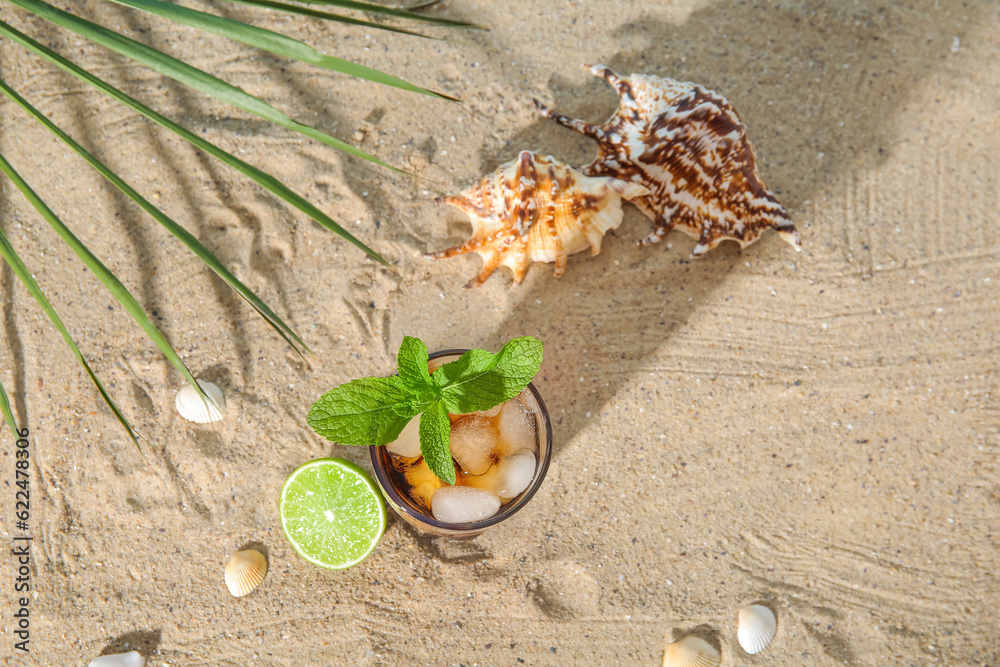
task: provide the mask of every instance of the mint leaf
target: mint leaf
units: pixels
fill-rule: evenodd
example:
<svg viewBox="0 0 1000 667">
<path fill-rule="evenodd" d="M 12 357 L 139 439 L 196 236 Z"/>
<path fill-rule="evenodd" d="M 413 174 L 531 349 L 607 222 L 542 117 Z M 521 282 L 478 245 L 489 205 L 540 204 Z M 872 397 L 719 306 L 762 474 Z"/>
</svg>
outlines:
<svg viewBox="0 0 1000 667">
<path fill-rule="evenodd" d="M 418 394 L 433 391 L 433 386 L 428 368 L 428 351 L 424 342 L 416 338 L 405 336 L 402 341 L 397 356 L 397 372 L 403 386 L 413 393 Z"/>
<path fill-rule="evenodd" d="M 310 410 L 306 421 L 317 433 L 330 440 L 347 445 L 385 445 L 395 440 L 412 418 L 420 414 L 419 431 L 421 452 L 434 474 L 449 484 L 455 484 L 456 473 L 449 446 L 450 428 L 449 412 L 459 414 L 489 409 L 517 395 L 537 373 L 541 365 L 543 348 L 541 342 L 529 336 L 510 341 L 495 355 L 481 349 L 469 351 L 453 362 L 443 365 L 432 375 L 427 371 L 428 357 L 426 345 L 417 338 L 404 337 L 397 356 L 398 375 L 391 378 L 362 378 L 334 388 L 319 399 Z"/>
<path fill-rule="evenodd" d="M 508 342 L 495 356 L 483 350 L 472 350 L 464 354 L 456 361 L 443 365 L 430 377 L 441 390 L 441 402 L 449 413 L 465 413 L 486 410 L 514 397 L 524 389 L 539 370 L 543 355 L 543 344 L 533 337 L 522 337 Z"/>
<path fill-rule="evenodd" d="M 410 419 L 424 412 L 429 406 L 438 401 L 435 399 L 411 395 L 393 406 L 393 411 L 398 415 Z"/>
<path fill-rule="evenodd" d="M 410 397 L 399 377 L 385 378 L 372 377 L 354 380 L 331 390 L 314 403 L 307 417 L 307 422 L 317 433 L 331 441 L 347 445 L 383 445 L 394 441 L 408 422 L 408 418 L 396 413 L 392 407 Z"/>
<path fill-rule="evenodd" d="M 436 402 L 420 416 L 419 433 L 421 452 L 430 469 L 439 479 L 453 485 L 456 481 L 456 474 L 449 446 L 450 428 L 450 422 L 447 410 L 440 402 Z"/>
</svg>

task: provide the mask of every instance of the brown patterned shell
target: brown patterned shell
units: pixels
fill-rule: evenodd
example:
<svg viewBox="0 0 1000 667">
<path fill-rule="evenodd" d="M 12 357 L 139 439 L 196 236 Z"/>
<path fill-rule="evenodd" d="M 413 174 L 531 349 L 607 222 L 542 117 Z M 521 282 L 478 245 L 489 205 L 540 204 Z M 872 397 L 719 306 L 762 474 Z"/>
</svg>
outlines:
<svg viewBox="0 0 1000 667">
<path fill-rule="evenodd" d="M 768 228 L 774 229 L 799 251 L 802 240 L 783 207 L 762 183 L 756 165 L 754 151 L 748 139 L 746 129 L 735 109 L 724 97 L 697 84 L 638 74 L 623 79 L 603 65 L 594 65 L 589 71 L 606 79 L 620 95 L 620 109 L 604 124 L 591 124 L 554 113 L 534 99 L 535 106 L 545 116 L 598 142 L 599 156 L 582 170 L 587 175 L 612 177 L 643 184 L 651 193 L 631 201 L 653 221 L 655 231 L 640 243 L 656 243 L 674 227 L 699 241 L 692 254 L 700 255 L 727 239 L 736 240 L 743 248 L 753 242 Z"/>
<path fill-rule="evenodd" d="M 522 282 L 530 262 L 555 262 L 555 277 L 561 276 L 565 269 L 568 255 L 590 248 L 595 256 L 599 252 L 603 235 L 620 224 L 623 215 L 620 201 L 648 194 L 648 190 L 639 183 L 601 176 L 588 176 L 548 156 L 522 151 L 516 159 L 499 167 L 495 172 L 455 196 L 440 198 L 435 201 L 453 205 L 469 215 L 473 230 L 472 238 L 464 244 L 425 256 L 438 259 L 474 251 L 483 258 L 483 267 L 479 275 L 465 287 L 480 286 L 500 265 L 512 269 L 515 284 Z"/>
</svg>

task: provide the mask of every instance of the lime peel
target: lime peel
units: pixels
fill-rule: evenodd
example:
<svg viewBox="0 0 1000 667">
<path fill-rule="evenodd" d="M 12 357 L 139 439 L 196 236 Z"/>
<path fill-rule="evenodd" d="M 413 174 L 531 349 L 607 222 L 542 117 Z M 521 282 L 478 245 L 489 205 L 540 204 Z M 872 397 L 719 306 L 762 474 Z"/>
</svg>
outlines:
<svg viewBox="0 0 1000 667">
<path fill-rule="evenodd" d="M 331 569 L 346 569 L 364 560 L 376 547 L 386 527 L 386 511 L 381 494 L 368 473 L 353 463 L 339 458 L 325 458 L 307 462 L 295 470 L 284 483 L 281 493 L 279 507 L 283 530 L 290 544 L 300 556 L 317 565 Z"/>
</svg>

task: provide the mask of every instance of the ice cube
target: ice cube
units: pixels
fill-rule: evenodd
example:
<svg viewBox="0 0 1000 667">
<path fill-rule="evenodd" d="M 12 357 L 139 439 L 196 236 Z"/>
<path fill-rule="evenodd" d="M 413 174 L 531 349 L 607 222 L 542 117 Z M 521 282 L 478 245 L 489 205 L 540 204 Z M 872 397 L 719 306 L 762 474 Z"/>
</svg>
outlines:
<svg viewBox="0 0 1000 667">
<path fill-rule="evenodd" d="M 426 509 L 430 510 L 433 496 L 438 489 L 445 485 L 430 469 L 426 461 L 422 458 L 417 462 L 409 463 L 404 470 L 404 474 L 407 481 L 411 486 L 409 494 L 417 503 Z"/>
<path fill-rule="evenodd" d="M 461 485 L 487 490 L 493 493 L 499 469 L 499 465 L 493 464 L 483 475 L 462 475 Z"/>
<path fill-rule="evenodd" d="M 524 450 L 535 450 L 536 446 L 535 427 L 535 416 L 524 409 L 519 396 L 505 403 L 500 415 L 498 422 L 502 456 L 509 456 Z"/>
<path fill-rule="evenodd" d="M 494 489 L 497 495 L 502 499 L 514 498 L 525 490 L 533 479 L 536 467 L 536 461 L 535 454 L 531 451 L 522 451 L 511 456 L 504 458 L 499 464 Z"/>
<path fill-rule="evenodd" d="M 479 417 L 486 418 L 491 420 L 499 414 L 504 404 L 500 404 L 488 410 L 457 414 L 449 413 L 450 424 L 454 424 L 469 417 Z"/>
<path fill-rule="evenodd" d="M 419 416 L 411 419 L 402 431 L 395 441 L 386 445 L 387 450 L 404 457 L 413 458 L 420 456 L 419 427 Z"/>
<path fill-rule="evenodd" d="M 450 447 L 452 456 L 465 472 L 474 475 L 479 475 L 485 473 L 493 462 L 498 436 L 495 428 L 490 420 L 475 415 L 471 415 L 461 419 L 452 425 L 450 436 Z"/>
<path fill-rule="evenodd" d="M 492 418 L 499 414 L 503 406 L 502 403 L 487 410 L 471 413 L 470 414 L 487 418 Z"/>
<path fill-rule="evenodd" d="M 469 487 L 453 486 L 443 486 L 434 493 L 432 500 L 432 513 L 435 519 L 447 523 L 459 524 L 470 523 L 485 520 L 498 512 L 500 507 L 500 500 L 493 492 Z"/>
</svg>

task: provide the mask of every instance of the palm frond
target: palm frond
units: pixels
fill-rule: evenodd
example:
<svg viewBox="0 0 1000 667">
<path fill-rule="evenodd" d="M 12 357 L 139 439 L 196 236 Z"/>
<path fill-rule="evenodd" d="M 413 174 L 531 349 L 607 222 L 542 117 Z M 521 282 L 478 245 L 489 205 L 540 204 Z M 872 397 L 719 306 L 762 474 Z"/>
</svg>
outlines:
<svg viewBox="0 0 1000 667">
<path fill-rule="evenodd" d="M 233 275 L 200 241 L 143 197 L 99 160 L 17 93 L 4 81 L 0 78 L 0 90 L 87 161 L 98 172 L 162 225 L 183 243 L 211 269 L 251 305 L 285 340 L 293 349 L 301 355 L 303 350 L 308 351 L 304 341 L 255 294 Z"/>
<path fill-rule="evenodd" d="M 393 166 L 318 129 L 305 124 L 242 89 L 147 45 L 40 0 L 10 0 L 14 5 L 122 55 L 180 83 L 277 125 L 402 174 Z M 247 177 L 352 244 L 383 265 L 394 270 L 386 260 L 313 205 L 270 174 L 247 163 L 141 103 L 1 20 L 0 34 L 146 117 Z M 313 65 L 401 89 L 451 100 L 455 98 L 417 86 L 398 77 L 320 52 L 308 44 L 279 33 L 209 13 L 192 10 L 161 0 L 113 0 L 123 5 Z M 149 202 L 1 79 L 0 90 L 83 158 L 104 177 L 175 236 L 240 295 L 300 354 L 308 349 L 302 339 L 189 232 Z M 80 259 L 103 283 L 186 380 L 195 387 L 204 400 L 210 401 L 172 347 L 121 282 L 99 261 L 18 174 L 2 154 L 0 168 Z M 271 0 L 229 0 L 259 7 L 440 40 L 389 24 L 344 16 L 301 5 L 320 5 L 421 22 L 426 26 L 480 28 L 473 24 L 416 13 L 411 10 L 433 4 L 433 0 L 401 9 L 351 0 L 300 0 L 300 4 Z M 141 454 L 137 434 L 90 367 L 71 335 L 1 229 L 0 256 L 12 269 L 55 326 Z M 9 400 L 0 384 L 0 414 L 17 435 Z"/>
<path fill-rule="evenodd" d="M 363 20 L 292 4 L 273 0 L 229 0 L 232 2 L 305 16 L 352 25 L 381 30 L 441 41 L 443 38 L 412 31 L 386 24 Z"/>
<path fill-rule="evenodd" d="M 412 11 L 408 8 L 398 8 L 351 0 L 297 0 L 303 4 L 333 6 L 346 9 L 357 10 L 373 14 L 378 14 L 424 22 L 436 25 L 466 28 L 485 29 L 484 26 L 465 22 L 420 14 Z M 434 2 L 417 3 L 413 8 L 419 8 L 429 6 Z"/>
<path fill-rule="evenodd" d="M 73 233 L 13 168 L 6 159 L 0 156 L 0 169 L 10 178 L 25 197 L 84 264 L 93 272 L 155 344 L 170 362 L 204 399 L 214 402 L 202 389 L 160 330 L 154 325 L 136 299 L 120 281 Z"/>
<path fill-rule="evenodd" d="M 15 440 L 16 440 L 21 436 L 18 432 L 16 421 L 12 412 L 8 396 L 1 382 L 0 385 L 0 414 L 9 427 Z"/>
<path fill-rule="evenodd" d="M 94 383 L 102 397 L 137 448 L 142 453 L 136 432 L 115 403 L 86 360 L 56 312 L 19 257 L 5 234 L 0 230 L 0 255 L 26 287 L 57 329 L 72 352 Z M 0 169 L 10 177 L 21 180 L 5 158 L 0 153 Z"/>
<path fill-rule="evenodd" d="M 298 60 L 315 66 L 409 91 L 456 101 L 453 97 L 424 88 L 378 70 L 318 52 L 314 47 L 276 32 L 231 19 L 191 9 L 159 0 L 111 0 L 119 4 L 172 20 L 178 23 L 216 34 L 282 56 Z"/>
<path fill-rule="evenodd" d="M 368 153 L 315 128 L 297 121 L 268 103 L 227 82 L 160 51 L 91 22 L 37 0 L 9 0 L 20 7 L 92 41 L 112 50 L 196 90 L 283 127 L 353 155 L 400 173 L 406 173 L 384 162 Z"/>
<path fill-rule="evenodd" d="M 341 236 L 383 265 L 391 269 L 391 264 L 312 204 L 283 184 L 280 180 L 225 151 L 134 99 L 2 21 L 0 21 L 0 33 L 48 61 L 91 85 L 181 137 L 195 146 L 235 169 L 304 213 L 321 225 Z"/>
</svg>

